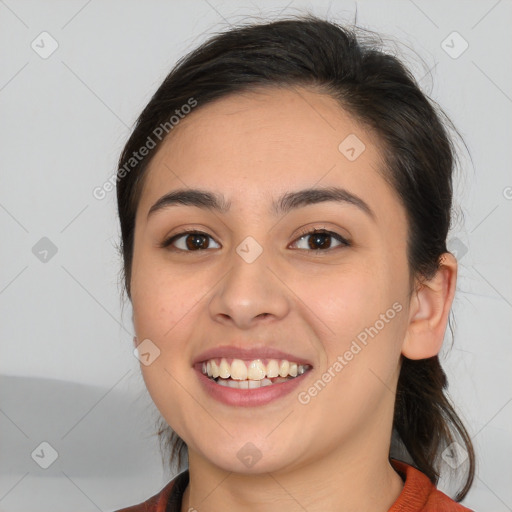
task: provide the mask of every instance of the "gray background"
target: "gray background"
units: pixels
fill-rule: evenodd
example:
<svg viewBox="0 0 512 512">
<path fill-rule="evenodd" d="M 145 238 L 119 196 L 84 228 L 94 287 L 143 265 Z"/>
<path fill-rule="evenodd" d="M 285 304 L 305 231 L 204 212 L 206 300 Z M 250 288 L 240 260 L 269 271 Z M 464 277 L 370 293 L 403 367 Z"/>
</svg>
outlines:
<svg viewBox="0 0 512 512">
<path fill-rule="evenodd" d="M 100 202 L 91 193 L 115 172 L 118 155 L 140 111 L 178 58 L 197 46 L 213 32 L 253 17 L 297 14 L 304 7 L 321 16 L 352 23 L 357 6 L 357 23 L 403 42 L 399 49 L 425 90 L 444 107 L 470 148 L 472 161 L 460 142 L 462 170 L 457 176 L 456 199 L 462 213 L 450 234 L 450 245 L 460 259 L 458 291 L 453 310 L 457 321 L 453 349 L 449 335 L 443 353 L 451 394 L 469 428 L 479 461 L 475 486 L 463 504 L 482 512 L 512 511 L 512 456 L 511 240 L 512 180 L 511 171 L 512 79 L 510 33 L 512 6 L 511 1 L 396 1 L 264 2 L 199 0 L 180 2 L 88 0 L 56 2 L 0 0 L 0 122 L 1 160 L 0 221 L 2 236 L 0 256 L 0 512 L 106 511 L 138 503 L 160 490 L 173 475 L 164 472 L 152 428 L 158 414 L 148 395 L 132 350 L 131 306 L 121 307 L 119 277 L 120 262 L 116 250 L 119 235 L 113 191 Z M 30 455 L 47 441 L 59 455 L 48 469 L 41 468 Z M 52 38 L 59 47 L 45 59 L 40 54 L 51 50 Z M 440 487 L 449 491 L 449 481 Z"/>
</svg>

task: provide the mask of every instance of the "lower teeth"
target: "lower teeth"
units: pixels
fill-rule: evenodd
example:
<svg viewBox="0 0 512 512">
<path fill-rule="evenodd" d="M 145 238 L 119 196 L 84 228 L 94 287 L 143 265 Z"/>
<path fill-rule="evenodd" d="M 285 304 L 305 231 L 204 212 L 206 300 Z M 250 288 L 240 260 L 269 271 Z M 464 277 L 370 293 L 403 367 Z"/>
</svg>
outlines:
<svg viewBox="0 0 512 512">
<path fill-rule="evenodd" d="M 254 389 L 284 382 L 285 382 L 295 377 L 288 376 L 284 378 L 280 377 L 270 379 L 266 378 L 259 380 L 245 380 L 223 379 L 221 378 L 213 379 L 217 384 L 222 386 L 240 389 Z"/>
</svg>

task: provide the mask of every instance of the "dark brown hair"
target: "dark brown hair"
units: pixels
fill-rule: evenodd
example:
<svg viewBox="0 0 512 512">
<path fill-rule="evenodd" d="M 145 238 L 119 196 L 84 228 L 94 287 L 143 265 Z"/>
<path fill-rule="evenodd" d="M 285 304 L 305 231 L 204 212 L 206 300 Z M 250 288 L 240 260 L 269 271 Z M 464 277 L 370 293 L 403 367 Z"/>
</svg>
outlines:
<svg viewBox="0 0 512 512">
<path fill-rule="evenodd" d="M 441 255 L 447 251 L 446 242 L 451 220 L 452 198 L 452 173 L 456 159 L 456 151 L 442 119 L 452 126 L 442 109 L 421 90 L 411 73 L 398 58 L 382 50 L 382 39 L 358 27 L 348 28 L 307 14 L 277 21 L 236 27 L 215 35 L 179 61 L 163 82 L 142 112 L 120 157 L 117 185 L 118 214 L 120 220 L 124 283 L 129 299 L 136 210 L 148 164 L 165 138 L 156 141 L 156 148 L 130 168 L 125 165 L 157 129 L 166 123 L 175 112 L 194 99 L 198 109 L 216 99 L 260 87 L 283 87 L 306 86 L 330 95 L 356 120 L 376 134 L 382 146 L 381 152 L 385 166 L 384 175 L 396 191 L 407 212 L 408 224 L 407 255 L 411 277 L 428 279 L 434 276 L 439 267 Z M 408 453 L 413 464 L 437 485 L 440 474 L 441 452 L 458 438 L 467 452 L 469 464 L 464 485 L 456 497 L 458 502 L 467 494 L 474 478 L 475 458 L 470 437 L 446 395 L 447 379 L 437 356 L 423 360 L 410 360 L 402 356 L 394 413 L 393 429 L 404 452 Z M 170 459 L 177 457 L 179 469 L 187 445 L 165 423 L 158 432 L 170 452 Z"/>
</svg>

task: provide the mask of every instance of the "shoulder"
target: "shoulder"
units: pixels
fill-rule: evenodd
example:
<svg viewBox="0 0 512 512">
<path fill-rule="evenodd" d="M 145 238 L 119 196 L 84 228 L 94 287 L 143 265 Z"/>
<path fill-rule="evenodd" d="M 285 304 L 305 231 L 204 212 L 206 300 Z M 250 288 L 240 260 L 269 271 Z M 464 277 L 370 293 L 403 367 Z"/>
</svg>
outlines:
<svg viewBox="0 0 512 512">
<path fill-rule="evenodd" d="M 159 507 L 159 503 L 166 503 L 166 497 L 172 489 L 174 482 L 175 481 L 171 481 L 160 491 L 156 494 L 145 501 L 136 505 L 131 506 L 117 510 L 116 512 L 160 512 L 159 508 L 163 511 L 166 509 L 161 506 Z"/>
<path fill-rule="evenodd" d="M 391 463 L 395 470 L 401 475 L 404 480 L 404 486 L 400 495 L 389 510 L 389 512 L 474 512 L 459 503 L 456 502 L 436 488 L 425 474 L 408 464 L 392 459 Z"/>
<path fill-rule="evenodd" d="M 181 504 L 181 499 L 184 489 L 188 483 L 188 469 L 178 475 L 173 479 L 162 489 L 157 493 L 142 503 L 114 511 L 115 512 L 166 512 L 168 503 L 172 501 L 176 506 L 176 510 L 180 510 Z"/>
</svg>

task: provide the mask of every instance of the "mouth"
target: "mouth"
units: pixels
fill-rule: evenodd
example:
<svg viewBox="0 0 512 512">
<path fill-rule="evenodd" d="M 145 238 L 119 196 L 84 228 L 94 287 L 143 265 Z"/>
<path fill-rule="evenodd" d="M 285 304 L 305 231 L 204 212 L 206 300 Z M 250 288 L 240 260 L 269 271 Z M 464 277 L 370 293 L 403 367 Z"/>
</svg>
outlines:
<svg viewBox="0 0 512 512">
<path fill-rule="evenodd" d="M 285 359 L 257 359 L 247 360 L 232 358 L 220 357 L 222 358 L 212 358 L 195 364 L 195 368 L 216 385 L 241 390 L 251 390 L 285 383 L 296 378 L 300 377 L 312 369 L 311 365 Z"/>
</svg>

